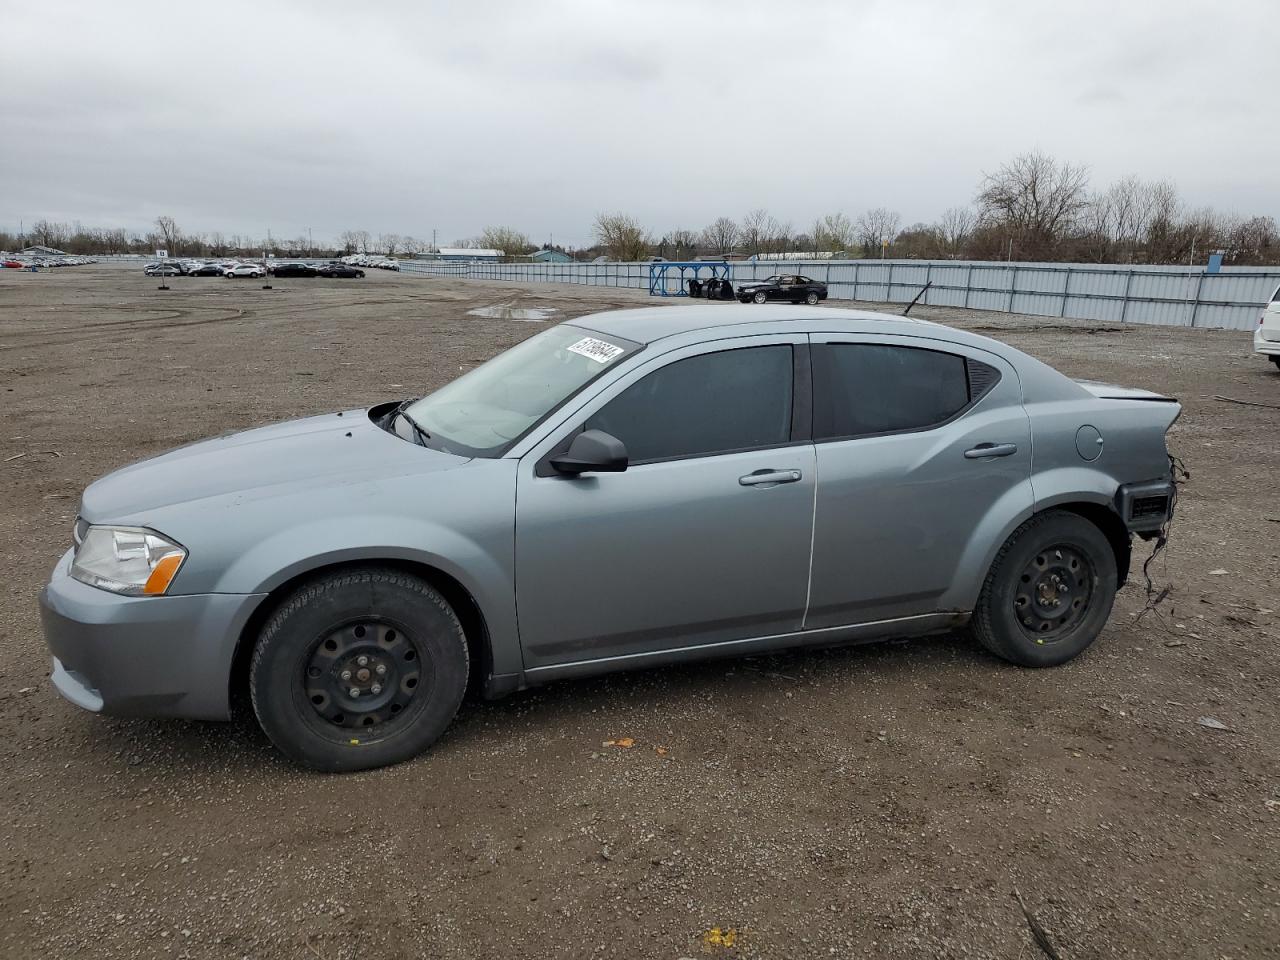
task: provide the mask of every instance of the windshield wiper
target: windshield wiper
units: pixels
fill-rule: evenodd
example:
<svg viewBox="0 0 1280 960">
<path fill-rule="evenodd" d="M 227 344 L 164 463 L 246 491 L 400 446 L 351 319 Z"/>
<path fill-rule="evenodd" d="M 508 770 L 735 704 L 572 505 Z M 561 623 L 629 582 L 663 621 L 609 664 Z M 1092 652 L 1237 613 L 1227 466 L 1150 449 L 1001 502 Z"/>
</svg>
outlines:
<svg viewBox="0 0 1280 960">
<path fill-rule="evenodd" d="M 407 408 L 421 398 L 410 398 L 400 403 L 392 413 L 389 422 L 393 422 L 398 417 L 403 418 L 413 431 L 418 443 L 424 447 L 428 446 L 427 441 L 431 439 L 431 434 L 411 417 L 407 412 Z"/>
</svg>

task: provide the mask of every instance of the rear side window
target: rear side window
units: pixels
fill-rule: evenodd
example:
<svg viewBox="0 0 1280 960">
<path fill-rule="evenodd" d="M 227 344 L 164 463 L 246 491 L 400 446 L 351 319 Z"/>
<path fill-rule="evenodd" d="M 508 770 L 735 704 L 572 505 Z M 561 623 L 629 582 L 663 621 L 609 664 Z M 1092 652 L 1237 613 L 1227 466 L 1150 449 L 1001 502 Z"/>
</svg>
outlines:
<svg viewBox="0 0 1280 960">
<path fill-rule="evenodd" d="M 813 350 L 814 386 L 814 439 L 824 440 L 927 429 L 949 421 L 995 385 L 1000 375 L 994 367 L 950 353 L 930 349 L 872 344 L 825 344 Z"/>
<path fill-rule="evenodd" d="M 685 458 L 781 445 L 789 442 L 792 421 L 793 365 L 792 348 L 788 345 L 772 345 L 709 353 L 673 362 L 638 381 L 596 413 L 585 425 L 586 429 L 602 429 L 623 441 L 631 463 Z"/>
<path fill-rule="evenodd" d="M 1271 302 L 1276 303 L 1280 303 L 1280 288 L 1279 286 L 1271 298 Z"/>
</svg>

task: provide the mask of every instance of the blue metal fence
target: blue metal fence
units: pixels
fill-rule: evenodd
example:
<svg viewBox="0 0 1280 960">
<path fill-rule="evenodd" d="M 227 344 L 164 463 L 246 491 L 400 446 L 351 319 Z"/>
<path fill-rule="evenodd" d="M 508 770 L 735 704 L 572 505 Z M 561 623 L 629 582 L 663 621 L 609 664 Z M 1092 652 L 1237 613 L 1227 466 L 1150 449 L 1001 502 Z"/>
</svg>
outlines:
<svg viewBox="0 0 1280 960">
<path fill-rule="evenodd" d="M 1280 268 L 1226 268 L 1211 274 L 1206 268 L 1086 264 L 897 260 L 769 261 L 728 262 L 729 278 L 734 282 L 777 274 L 800 274 L 826 282 L 834 300 L 907 303 L 931 283 L 920 303 L 924 304 L 1121 323 L 1131 322 L 1175 326 L 1253 329 L 1262 308 L 1280 283 Z M 403 260 L 400 271 L 407 274 L 538 283 L 570 283 L 649 290 L 650 262 L 580 263 L 467 263 Z M 666 293 L 674 293 L 681 277 L 674 272 L 663 282 L 673 285 Z"/>
</svg>

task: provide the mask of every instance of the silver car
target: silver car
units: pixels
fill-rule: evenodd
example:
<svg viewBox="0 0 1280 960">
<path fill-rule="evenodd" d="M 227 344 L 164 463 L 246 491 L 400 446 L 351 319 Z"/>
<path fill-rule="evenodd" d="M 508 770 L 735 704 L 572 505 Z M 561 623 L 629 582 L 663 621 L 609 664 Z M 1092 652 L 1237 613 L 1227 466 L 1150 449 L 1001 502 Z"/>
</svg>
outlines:
<svg viewBox="0 0 1280 960">
<path fill-rule="evenodd" d="M 1099 635 L 1129 568 L 1131 539 L 1164 533 L 1176 498 L 1164 436 L 1181 406 L 1152 392 L 1073 381 L 1007 344 L 931 323 L 851 310 L 726 305 L 639 309 L 598 314 L 549 328 L 424 398 L 287 422 L 188 446 L 110 474 L 85 490 L 70 548 L 40 598 L 56 688 L 78 706 L 103 713 L 225 719 L 235 696 L 246 692 L 266 734 L 287 755 L 318 770 L 356 770 L 401 761 L 430 746 L 453 718 L 470 680 L 491 698 L 555 679 L 697 659 L 964 629 L 993 653 L 1026 667 L 1058 665 L 1084 650 Z"/>
</svg>

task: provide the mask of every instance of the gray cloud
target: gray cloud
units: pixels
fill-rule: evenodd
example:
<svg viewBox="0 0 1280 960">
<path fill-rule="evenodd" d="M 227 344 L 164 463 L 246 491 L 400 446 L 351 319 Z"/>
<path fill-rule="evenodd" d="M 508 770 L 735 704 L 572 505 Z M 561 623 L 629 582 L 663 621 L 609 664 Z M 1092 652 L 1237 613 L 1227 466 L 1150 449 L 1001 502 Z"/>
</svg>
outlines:
<svg viewBox="0 0 1280 960">
<path fill-rule="evenodd" d="M 455 239 L 500 222 L 567 243 L 586 244 L 596 211 L 625 209 L 659 232 L 762 206 L 801 226 L 824 212 L 890 205 L 909 223 L 971 198 L 981 172 L 1030 147 L 1089 165 L 1097 184 L 1128 173 L 1176 179 L 1189 203 L 1280 215 L 1280 136 L 1271 93 L 1280 87 L 1280 61 L 1269 47 L 1280 21 L 1274 0 L 1244 0 L 1211 8 L 1189 2 L 1073 3 L 833 2 L 795 3 L 645 2 L 337 3 L 104 4 L 65 2 L 6 7 L 0 50 L 0 229 L 38 216 L 141 228 L 163 212 L 192 229 L 329 236 L 349 227 Z"/>
</svg>

